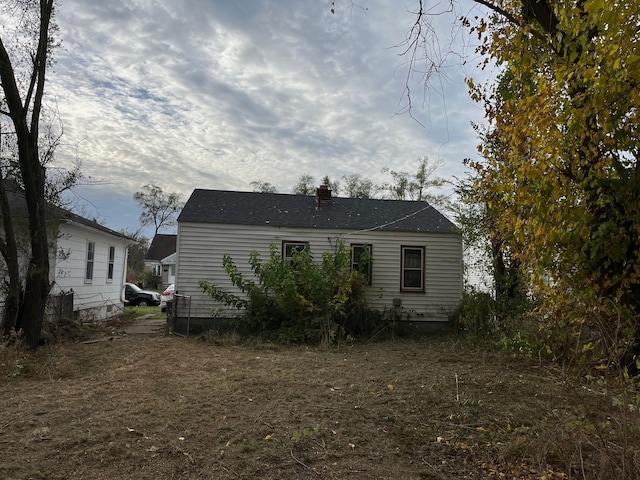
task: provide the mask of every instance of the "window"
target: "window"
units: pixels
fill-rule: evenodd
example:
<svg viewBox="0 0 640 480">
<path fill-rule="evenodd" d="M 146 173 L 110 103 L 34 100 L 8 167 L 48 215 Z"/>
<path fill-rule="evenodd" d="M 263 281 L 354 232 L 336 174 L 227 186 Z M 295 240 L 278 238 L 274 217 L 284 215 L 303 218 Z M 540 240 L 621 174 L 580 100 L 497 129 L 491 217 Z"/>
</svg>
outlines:
<svg viewBox="0 0 640 480">
<path fill-rule="evenodd" d="M 93 279 L 94 262 L 95 252 L 95 242 L 88 242 L 87 245 L 86 266 L 85 273 L 85 281 L 92 281 Z"/>
<path fill-rule="evenodd" d="M 109 250 L 108 268 L 107 273 L 107 281 L 113 281 L 114 274 L 115 252 L 115 247 L 111 246 L 110 245 Z"/>
<path fill-rule="evenodd" d="M 372 249 L 371 245 L 365 244 L 351 244 L 351 270 L 362 273 L 366 279 L 368 284 L 371 285 L 372 281 L 372 264 L 371 260 L 372 256 Z M 364 251 L 368 252 L 367 255 L 363 256 Z"/>
<path fill-rule="evenodd" d="M 282 255 L 283 261 L 287 264 L 291 264 L 295 252 L 300 252 L 304 250 L 304 249 L 308 247 L 308 243 L 306 242 L 282 241 Z"/>
<path fill-rule="evenodd" d="M 424 247 L 415 247 L 403 246 L 401 249 L 401 291 L 416 292 L 424 292 Z"/>
</svg>

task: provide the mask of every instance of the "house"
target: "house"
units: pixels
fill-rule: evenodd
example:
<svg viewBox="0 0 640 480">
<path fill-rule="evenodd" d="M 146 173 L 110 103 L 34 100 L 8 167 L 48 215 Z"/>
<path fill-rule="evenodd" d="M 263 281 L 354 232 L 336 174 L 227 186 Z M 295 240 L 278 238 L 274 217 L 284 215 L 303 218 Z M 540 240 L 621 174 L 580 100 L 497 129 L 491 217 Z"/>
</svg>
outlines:
<svg viewBox="0 0 640 480">
<path fill-rule="evenodd" d="M 163 287 L 165 287 L 175 282 L 175 271 L 176 247 L 177 235 L 173 234 L 156 234 L 154 237 L 144 260 L 145 266 L 145 271 L 150 271 L 159 276 Z"/>
<path fill-rule="evenodd" d="M 128 248 L 132 243 L 132 238 L 103 226 L 96 222 L 62 209 L 55 209 L 54 219 L 57 226 L 54 255 L 50 263 L 50 278 L 53 283 L 52 296 L 73 292 L 73 309 L 75 317 L 83 321 L 104 319 L 121 312 L 123 307 L 123 295 L 128 255 Z"/>
<path fill-rule="evenodd" d="M 129 237 L 65 209 L 49 204 L 47 210 L 49 230 L 48 235 L 50 246 L 50 261 L 49 280 L 53 285 L 50 293 L 49 310 L 50 317 L 57 317 L 61 312 L 54 312 L 58 308 L 64 308 L 63 316 L 74 316 L 82 320 L 103 319 L 122 311 L 124 286 L 128 253 L 128 248 L 132 241 Z M 15 231 L 21 267 L 24 273 L 29 256 L 29 239 L 27 206 L 23 191 L 16 181 L 5 180 L 5 189 Z M 0 261 L 0 275 L 4 273 L 4 262 Z M 73 300 L 64 302 L 64 306 L 58 301 L 62 299 Z"/>
<path fill-rule="evenodd" d="M 372 263 L 367 298 L 369 305 L 380 310 L 402 311 L 402 319 L 420 323 L 425 327 L 439 325 L 447 321 L 449 313 L 459 304 L 462 294 L 462 247 L 461 236 L 454 224 L 426 202 L 348 198 L 333 198 L 326 186 L 320 186 L 315 197 L 272 193 L 257 193 L 198 189 L 194 191 L 179 215 L 176 258 L 176 293 L 190 297 L 189 313 L 177 310 L 178 317 L 188 315 L 191 320 L 212 318 L 214 308 L 221 308 L 197 286 L 201 279 L 235 293 L 240 293 L 231 283 L 222 267 L 223 254 L 229 254 L 242 274 L 251 274 L 248 262 L 250 252 L 255 249 L 264 258 L 268 258 L 270 244 L 275 243 L 280 248 L 285 261 L 297 247 L 308 246 L 312 255 L 319 259 L 324 252 L 333 251 L 341 239 L 356 252 L 366 244 L 371 248 Z"/>
</svg>

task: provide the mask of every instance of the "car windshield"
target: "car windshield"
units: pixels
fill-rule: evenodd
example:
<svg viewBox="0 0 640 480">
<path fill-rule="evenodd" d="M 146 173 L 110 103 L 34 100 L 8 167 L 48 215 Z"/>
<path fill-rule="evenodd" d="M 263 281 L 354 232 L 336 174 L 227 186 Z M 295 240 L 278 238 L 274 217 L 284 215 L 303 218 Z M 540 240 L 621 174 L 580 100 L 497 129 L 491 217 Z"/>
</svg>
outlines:
<svg viewBox="0 0 640 480">
<path fill-rule="evenodd" d="M 137 285 L 133 284 L 128 284 L 128 285 L 134 292 L 138 293 L 142 292 L 142 288 L 141 290 Z"/>
</svg>

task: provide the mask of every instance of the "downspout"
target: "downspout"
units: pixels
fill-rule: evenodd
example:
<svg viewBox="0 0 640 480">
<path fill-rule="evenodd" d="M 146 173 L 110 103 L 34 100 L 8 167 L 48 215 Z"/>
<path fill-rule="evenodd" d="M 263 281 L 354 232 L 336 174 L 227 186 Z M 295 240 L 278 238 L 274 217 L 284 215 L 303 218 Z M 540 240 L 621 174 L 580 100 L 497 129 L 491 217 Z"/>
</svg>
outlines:
<svg viewBox="0 0 640 480">
<path fill-rule="evenodd" d="M 124 307 L 125 304 L 124 293 L 126 280 L 129 250 L 130 244 L 126 244 L 123 259 L 123 270 L 122 277 L 120 285 L 120 299 Z"/>
</svg>

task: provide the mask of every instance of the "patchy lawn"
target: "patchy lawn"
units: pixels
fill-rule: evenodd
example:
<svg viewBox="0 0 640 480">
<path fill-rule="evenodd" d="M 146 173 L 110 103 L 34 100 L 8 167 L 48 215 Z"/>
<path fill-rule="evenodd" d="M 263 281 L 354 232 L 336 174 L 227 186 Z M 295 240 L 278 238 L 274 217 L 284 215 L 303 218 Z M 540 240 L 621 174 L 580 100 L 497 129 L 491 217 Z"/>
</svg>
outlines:
<svg viewBox="0 0 640 480">
<path fill-rule="evenodd" d="M 335 347 L 285 347 L 255 342 L 241 342 L 231 337 L 183 338 L 172 336 L 128 336 L 95 343 L 42 347 L 34 356 L 13 348 L 0 349 L 0 478 L 19 479 L 210 479 L 331 479 L 632 478 L 638 473 L 638 415 L 620 393 L 615 407 L 611 391 L 569 380 L 558 368 L 500 354 L 471 350 L 453 337 L 366 343 Z"/>
</svg>

